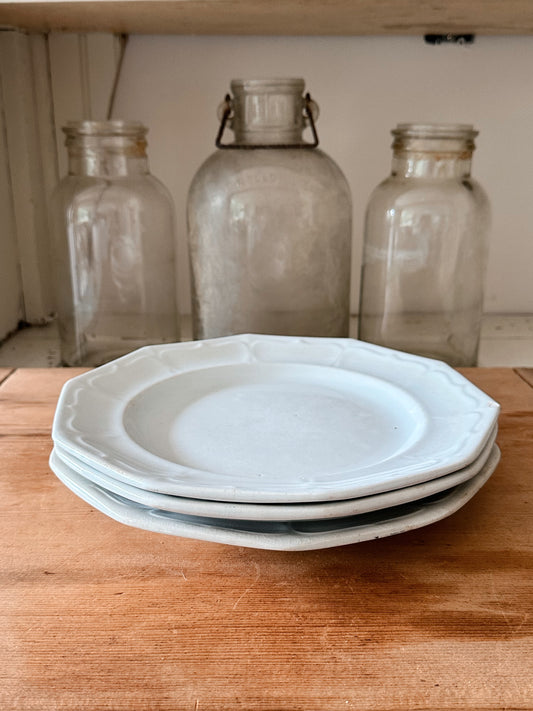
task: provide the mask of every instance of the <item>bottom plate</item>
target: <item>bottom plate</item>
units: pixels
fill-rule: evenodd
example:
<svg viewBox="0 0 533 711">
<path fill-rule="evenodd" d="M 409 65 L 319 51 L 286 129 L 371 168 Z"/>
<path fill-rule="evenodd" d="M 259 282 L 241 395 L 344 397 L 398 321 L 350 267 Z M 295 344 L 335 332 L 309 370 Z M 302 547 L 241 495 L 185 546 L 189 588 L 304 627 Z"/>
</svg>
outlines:
<svg viewBox="0 0 533 711">
<path fill-rule="evenodd" d="M 469 501 L 486 482 L 495 470 L 500 458 L 499 448 L 495 444 L 487 462 L 480 472 L 466 482 L 444 491 L 417 501 L 363 514 L 332 519 L 282 522 L 214 519 L 206 517 L 190 516 L 147 507 L 124 498 L 88 480 L 74 471 L 53 452 L 50 458 L 51 469 L 64 484 L 82 499 L 110 517 L 126 525 L 154 532 L 221 543 L 255 548 L 288 551 L 313 550 L 350 544 L 397 534 L 425 526 L 449 516 Z"/>
</svg>

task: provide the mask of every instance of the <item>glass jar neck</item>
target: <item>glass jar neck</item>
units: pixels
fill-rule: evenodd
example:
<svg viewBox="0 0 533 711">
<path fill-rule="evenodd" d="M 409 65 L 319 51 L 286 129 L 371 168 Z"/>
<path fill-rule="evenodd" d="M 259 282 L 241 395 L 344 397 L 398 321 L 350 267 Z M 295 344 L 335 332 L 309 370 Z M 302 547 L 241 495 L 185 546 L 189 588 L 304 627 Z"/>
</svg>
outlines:
<svg viewBox="0 0 533 711">
<path fill-rule="evenodd" d="M 305 126 L 303 111 L 304 107 L 304 81 L 300 79 L 265 79 L 263 80 L 235 80 L 231 82 L 233 113 L 231 127 L 234 132 L 236 143 L 246 145 L 265 145 L 298 144 L 303 143 L 303 130 Z"/>
<path fill-rule="evenodd" d="M 411 178 L 432 178 L 436 179 L 455 178 L 459 179 L 469 177 L 471 172 L 471 154 L 468 158 L 457 155 L 436 154 L 417 152 L 393 154 L 391 174 L 396 177 Z"/>
<path fill-rule="evenodd" d="M 451 126 L 443 125 L 426 126 L 409 124 L 405 124 L 400 126 L 392 132 L 394 136 L 392 166 L 392 175 L 407 178 L 429 178 L 440 179 L 469 177 L 471 170 L 472 157 L 475 146 L 473 140 L 476 133 L 470 126 L 455 125 Z"/>
<path fill-rule="evenodd" d="M 98 177 L 117 177 L 148 173 L 148 161 L 146 153 L 146 130 L 142 125 L 132 122 L 113 121 L 103 122 L 85 122 L 71 123 L 63 129 L 66 134 L 66 144 L 68 151 L 68 167 L 69 175 L 76 175 Z"/>
</svg>

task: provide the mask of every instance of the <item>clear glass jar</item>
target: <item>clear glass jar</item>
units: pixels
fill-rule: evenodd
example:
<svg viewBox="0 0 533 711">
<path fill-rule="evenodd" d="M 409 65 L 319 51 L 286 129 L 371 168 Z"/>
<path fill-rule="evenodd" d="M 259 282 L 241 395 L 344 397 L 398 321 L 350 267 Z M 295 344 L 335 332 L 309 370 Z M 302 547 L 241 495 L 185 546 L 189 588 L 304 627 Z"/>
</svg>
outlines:
<svg viewBox="0 0 533 711">
<path fill-rule="evenodd" d="M 474 366 L 477 359 L 483 303 L 483 285 L 486 268 L 489 203 L 484 190 L 470 175 L 476 132 L 471 125 L 443 125 L 400 124 L 393 132 L 392 174 L 376 188 L 370 198 L 366 213 L 359 318 L 359 339 L 377 344 L 442 360 L 453 366 Z"/>
<path fill-rule="evenodd" d="M 98 365 L 145 345 L 179 340 L 179 319 L 176 300 L 174 210 L 172 200 L 166 188 L 149 173 L 146 151 L 146 128 L 138 122 L 116 121 L 73 121 L 64 128 L 69 160 L 68 176 L 61 181 L 53 197 L 52 224 L 55 270 L 56 304 L 60 333 L 62 362 L 67 365 Z"/>
<path fill-rule="evenodd" d="M 303 97 L 304 81 L 300 79 L 235 80 L 231 82 L 232 97 L 227 96 L 222 112 L 221 138 L 226 120 L 234 132 L 235 142 L 227 146 L 217 141 L 218 150 L 200 167 L 191 184 L 187 209 L 193 297 L 193 334 L 195 338 L 207 338 L 246 332 L 273 334 L 340 337 L 348 335 L 351 240 L 351 196 L 346 180 L 334 161 L 317 148 L 314 122 L 318 109 L 309 96 Z M 311 122 L 315 141 L 312 145 L 303 141 L 303 130 Z"/>
</svg>

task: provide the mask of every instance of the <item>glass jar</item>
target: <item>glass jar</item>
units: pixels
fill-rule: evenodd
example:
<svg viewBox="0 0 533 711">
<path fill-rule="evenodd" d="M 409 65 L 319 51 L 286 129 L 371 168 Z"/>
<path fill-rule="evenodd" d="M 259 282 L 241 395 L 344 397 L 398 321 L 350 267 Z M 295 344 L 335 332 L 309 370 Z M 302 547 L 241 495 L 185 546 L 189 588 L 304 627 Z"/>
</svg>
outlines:
<svg viewBox="0 0 533 711">
<path fill-rule="evenodd" d="M 366 211 L 359 319 L 359 339 L 380 345 L 442 360 L 453 366 L 474 366 L 477 359 L 483 303 L 483 285 L 486 268 L 489 203 L 484 190 L 470 175 L 476 132 L 471 125 L 443 125 L 400 124 L 393 132 L 392 174 L 373 191 Z"/>
<path fill-rule="evenodd" d="M 319 110 L 309 96 L 303 97 L 304 83 L 301 78 L 231 81 L 232 98 L 228 95 L 219 113 L 222 122 L 217 141 L 218 150 L 200 167 L 191 184 L 187 207 L 193 307 L 193 334 L 195 338 L 208 338 L 247 332 L 286 335 L 342 337 L 348 335 L 351 239 L 351 196 L 346 180 L 336 163 L 316 147 L 318 141 L 313 124 Z M 234 132 L 235 142 L 227 145 L 222 142 L 226 121 Z M 310 124 L 313 133 L 314 143 L 304 142 L 303 131 Z"/>
<path fill-rule="evenodd" d="M 179 341 L 179 320 L 176 300 L 174 210 L 171 198 L 165 187 L 149 173 L 146 151 L 146 128 L 138 122 L 115 121 L 73 121 L 64 128 L 69 161 L 68 176 L 61 181 L 53 196 L 52 233 L 56 272 L 55 277 L 56 305 L 60 333 L 62 362 L 67 365 L 99 365 L 144 345 Z"/>
</svg>

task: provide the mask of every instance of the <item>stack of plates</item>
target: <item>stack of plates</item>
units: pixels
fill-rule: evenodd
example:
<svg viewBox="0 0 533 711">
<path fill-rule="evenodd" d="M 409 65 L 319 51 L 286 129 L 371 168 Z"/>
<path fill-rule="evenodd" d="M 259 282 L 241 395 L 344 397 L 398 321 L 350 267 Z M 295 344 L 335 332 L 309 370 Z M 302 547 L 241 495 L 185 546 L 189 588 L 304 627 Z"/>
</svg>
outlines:
<svg viewBox="0 0 533 711">
<path fill-rule="evenodd" d="M 283 550 L 318 549 L 384 537 L 430 524 L 453 513 L 473 497 L 493 473 L 500 456 L 495 442 L 499 405 L 444 363 L 352 340 L 243 335 L 224 338 L 144 348 L 70 380 L 63 388 L 54 418 L 51 469 L 70 489 L 93 506 L 122 523 L 156 532 L 245 546 Z"/>
</svg>

